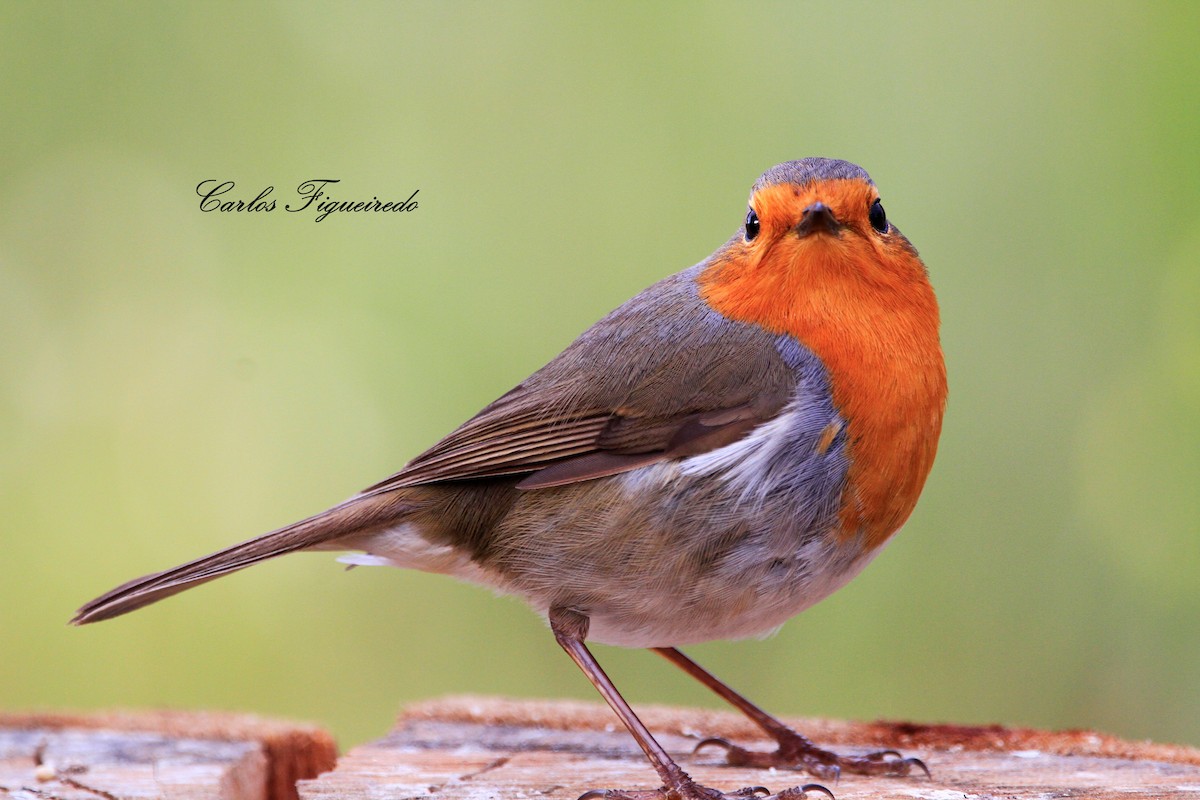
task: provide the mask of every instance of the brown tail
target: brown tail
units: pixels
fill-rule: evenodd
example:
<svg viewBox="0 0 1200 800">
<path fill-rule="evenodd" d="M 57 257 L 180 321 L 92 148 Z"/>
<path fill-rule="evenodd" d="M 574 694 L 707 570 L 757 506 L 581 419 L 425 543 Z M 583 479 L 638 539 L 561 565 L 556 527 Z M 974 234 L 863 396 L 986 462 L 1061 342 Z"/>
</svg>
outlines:
<svg viewBox="0 0 1200 800">
<path fill-rule="evenodd" d="M 273 557 L 305 549 L 375 527 L 383 527 L 398 521 L 411 511 L 411 506 L 399 493 L 392 492 L 379 495 L 359 495 L 314 516 L 170 569 L 138 578 L 115 588 L 82 606 L 70 622 L 76 626 L 119 616 L 200 584 Z"/>
</svg>

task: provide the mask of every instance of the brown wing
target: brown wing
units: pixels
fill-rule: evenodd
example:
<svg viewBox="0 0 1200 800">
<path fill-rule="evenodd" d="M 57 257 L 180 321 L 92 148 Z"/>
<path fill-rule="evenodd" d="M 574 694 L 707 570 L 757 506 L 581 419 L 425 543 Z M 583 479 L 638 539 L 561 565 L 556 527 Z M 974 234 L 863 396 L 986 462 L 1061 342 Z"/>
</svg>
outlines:
<svg viewBox="0 0 1200 800">
<path fill-rule="evenodd" d="M 524 489 L 542 488 L 619 473 L 659 461 L 704 452 L 735 441 L 756 426 L 778 414 L 795 389 L 797 377 L 784 362 L 776 347 L 776 337 L 762 330 L 725 319 L 708 308 L 696 294 L 692 268 L 651 287 L 596 324 L 547 365 L 407 465 L 402 471 L 364 491 L 364 495 L 427 483 L 525 474 L 518 486 Z"/>
</svg>

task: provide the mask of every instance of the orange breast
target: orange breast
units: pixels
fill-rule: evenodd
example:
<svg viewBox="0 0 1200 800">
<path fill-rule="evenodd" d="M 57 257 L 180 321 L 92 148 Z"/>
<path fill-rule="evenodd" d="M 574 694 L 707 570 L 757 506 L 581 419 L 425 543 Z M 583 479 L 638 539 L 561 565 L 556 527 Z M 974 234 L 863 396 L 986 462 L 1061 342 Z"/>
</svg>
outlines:
<svg viewBox="0 0 1200 800">
<path fill-rule="evenodd" d="M 700 278 L 701 294 L 714 309 L 728 317 L 794 336 L 820 358 L 828 370 L 834 403 L 848 424 L 850 464 L 839 537 L 861 536 L 868 547 L 880 546 L 910 515 L 934 461 L 947 394 L 946 374 L 938 333 L 940 312 L 920 258 L 897 231 L 893 237 L 873 237 L 868 231 L 846 230 L 838 237 L 820 234 L 802 238 L 785 229 L 766 243 L 742 243 L 729 248 Z M 798 211 L 819 195 L 843 220 L 855 209 L 866 208 L 870 185 L 855 181 L 830 181 L 804 191 L 789 185 L 767 187 L 754 200 L 764 226 L 798 218 Z"/>
</svg>

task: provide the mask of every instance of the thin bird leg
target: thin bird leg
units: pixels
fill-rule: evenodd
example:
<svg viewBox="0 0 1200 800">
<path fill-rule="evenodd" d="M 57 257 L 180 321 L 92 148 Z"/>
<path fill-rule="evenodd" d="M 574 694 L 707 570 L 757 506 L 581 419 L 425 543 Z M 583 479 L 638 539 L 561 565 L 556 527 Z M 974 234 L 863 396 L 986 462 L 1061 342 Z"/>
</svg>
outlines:
<svg viewBox="0 0 1200 800">
<path fill-rule="evenodd" d="M 591 791 L 584 794 L 579 800 L 603 797 L 612 800 L 749 800 L 770 793 L 762 787 L 748 787 L 728 794 L 700 785 L 682 770 L 655 739 L 620 694 L 584 643 L 589 624 L 589 618 L 570 609 L 552 608 L 549 614 L 550 625 L 558 642 L 581 670 L 624 724 L 643 751 L 663 782 L 663 787 L 656 790 L 621 790 Z M 787 790 L 771 797 L 780 800 L 800 800 L 807 791 L 816 790 L 833 797 L 824 787 L 812 784 Z"/>
<path fill-rule="evenodd" d="M 803 769 L 819 779 L 835 781 L 842 771 L 868 775 L 906 776 L 916 769 L 929 776 L 928 768 L 920 759 L 904 757 L 895 750 L 886 750 L 859 756 L 842 756 L 818 747 L 813 742 L 792 729 L 739 694 L 676 648 L 651 648 L 656 652 L 689 674 L 744 714 L 778 743 L 777 751 L 768 753 L 747 750 L 721 738 L 710 738 L 700 742 L 696 750 L 712 744 L 726 749 L 727 763 L 733 766 L 770 767 L 783 767 Z"/>
</svg>

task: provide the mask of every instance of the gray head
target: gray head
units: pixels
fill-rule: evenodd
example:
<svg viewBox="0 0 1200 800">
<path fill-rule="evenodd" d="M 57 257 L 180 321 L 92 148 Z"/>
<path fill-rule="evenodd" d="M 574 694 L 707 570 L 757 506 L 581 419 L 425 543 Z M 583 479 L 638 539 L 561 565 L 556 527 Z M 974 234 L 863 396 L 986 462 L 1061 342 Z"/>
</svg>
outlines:
<svg viewBox="0 0 1200 800">
<path fill-rule="evenodd" d="M 789 183 L 802 186 L 815 181 L 846 179 L 857 179 L 873 185 L 869 175 L 863 168 L 848 161 L 817 157 L 811 157 L 782 163 L 771 168 L 758 178 L 751 190 L 752 195 L 764 187 L 778 184 Z"/>
</svg>

